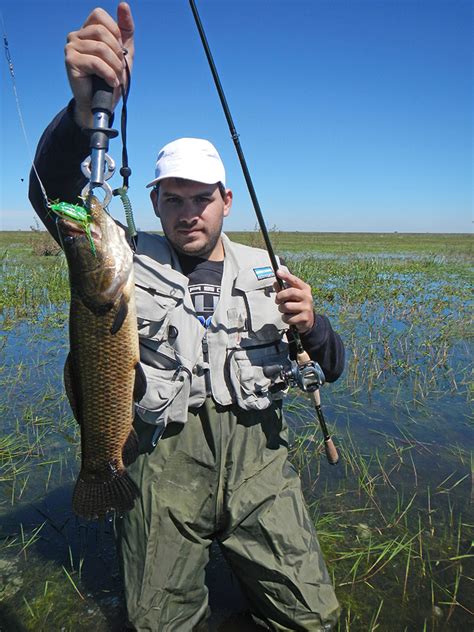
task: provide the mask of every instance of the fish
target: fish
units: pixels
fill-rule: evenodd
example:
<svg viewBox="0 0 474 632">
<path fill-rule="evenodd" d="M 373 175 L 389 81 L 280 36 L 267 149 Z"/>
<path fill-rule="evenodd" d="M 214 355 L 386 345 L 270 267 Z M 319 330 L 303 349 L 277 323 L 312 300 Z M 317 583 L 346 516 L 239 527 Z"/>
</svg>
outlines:
<svg viewBox="0 0 474 632">
<path fill-rule="evenodd" d="M 146 382 L 139 360 L 139 349 L 134 286 L 133 253 L 126 239 L 124 230 L 115 222 L 95 196 L 87 197 L 87 208 L 62 203 L 55 206 L 59 236 L 68 264 L 71 297 L 70 301 L 69 328 L 70 351 L 64 367 L 64 383 L 71 408 L 81 430 L 81 468 L 73 491 L 72 502 L 73 511 L 80 517 L 90 520 L 105 517 L 111 510 L 121 514 L 132 509 L 141 492 L 126 470 L 139 454 L 138 437 L 133 427 L 134 403 L 143 396 Z"/>
</svg>

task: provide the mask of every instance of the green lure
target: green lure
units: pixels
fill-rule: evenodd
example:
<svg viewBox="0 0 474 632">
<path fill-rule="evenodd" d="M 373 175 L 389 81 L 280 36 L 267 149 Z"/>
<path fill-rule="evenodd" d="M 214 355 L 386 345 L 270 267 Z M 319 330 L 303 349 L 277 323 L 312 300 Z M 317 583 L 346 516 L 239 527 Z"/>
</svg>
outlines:
<svg viewBox="0 0 474 632">
<path fill-rule="evenodd" d="M 90 212 L 84 207 L 66 202 L 61 202 L 57 201 L 50 204 L 49 208 L 59 216 L 73 221 L 80 225 L 84 230 L 94 255 L 96 255 L 96 249 L 92 237 L 90 228 L 91 220 Z"/>
</svg>

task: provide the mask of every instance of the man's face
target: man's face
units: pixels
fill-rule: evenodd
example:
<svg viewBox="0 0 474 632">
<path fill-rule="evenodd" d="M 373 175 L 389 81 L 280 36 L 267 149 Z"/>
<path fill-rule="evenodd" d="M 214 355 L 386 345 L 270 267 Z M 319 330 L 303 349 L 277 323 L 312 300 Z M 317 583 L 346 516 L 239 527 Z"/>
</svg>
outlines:
<svg viewBox="0 0 474 632">
<path fill-rule="evenodd" d="M 232 192 L 228 189 L 223 199 L 217 184 L 207 184 L 176 178 L 167 178 L 160 182 L 158 194 L 154 189 L 150 195 L 156 215 L 160 218 L 163 230 L 167 238 L 178 252 L 193 256 L 216 260 L 224 258 L 220 237 L 223 223 L 223 218 L 229 214 L 232 201 Z"/>
</svg>

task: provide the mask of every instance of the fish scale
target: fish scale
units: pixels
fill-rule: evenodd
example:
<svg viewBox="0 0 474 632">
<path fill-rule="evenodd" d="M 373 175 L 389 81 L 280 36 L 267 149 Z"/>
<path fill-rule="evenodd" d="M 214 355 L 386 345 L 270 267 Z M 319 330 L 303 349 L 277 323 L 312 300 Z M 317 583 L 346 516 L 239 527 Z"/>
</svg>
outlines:
<svg viewBox="0 0 474 632">
<path fill-rule="evenodd" d="M 80 376 L 82 423 L 92 420 L 86 431 L 90 435 L 83 458 L 83 465 L 94 467 L 110 456 L 122 466 L 122 448 L 130 432 L 133 415 L 133 402 L 132 397 L 135 378 L 135 365 L 138 360 L 138 342 L 131 344 L 136 326 L 136 318 L 134 304 L 130 305 L 128 314 L 119 332 L 114 335 L 110 334 L 110 329 L 115 317 L 116 309 L 112 309 L 106 317 L 95 316 L 80 301 L 73 301 L 71 305 L 70 328 L 70 344 L 72 357 L 74 361 L 74 369 Z M 120 422 L 127 418 L 128 424 Z M 103 388 L 106 380 L 108 388 Z M 87 335 L 80 335 L 83 330 Z"/>
</svg>

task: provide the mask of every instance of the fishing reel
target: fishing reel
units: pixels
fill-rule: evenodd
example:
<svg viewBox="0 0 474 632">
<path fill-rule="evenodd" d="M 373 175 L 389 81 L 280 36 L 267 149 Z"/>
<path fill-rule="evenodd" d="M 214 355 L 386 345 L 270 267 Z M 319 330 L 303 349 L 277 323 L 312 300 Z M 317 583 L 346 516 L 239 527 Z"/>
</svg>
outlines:
<svg viewBox="0 0 474 632">
<path fill-rule="evenodd" d="M 309 361 L 299 365 L 296 361 L 292 361 L 287 365 L 270 365 L 263 368 L 263 372 L 266 377 L 270 379 L 274 379 L 278 376 L 289 386 L 296 386 L 304 392 L 312 393 L 319 389 L 325 382 L 325 375 L 318 363 L 314 361 Z"/>
</svg>

